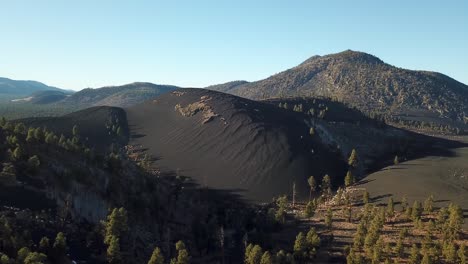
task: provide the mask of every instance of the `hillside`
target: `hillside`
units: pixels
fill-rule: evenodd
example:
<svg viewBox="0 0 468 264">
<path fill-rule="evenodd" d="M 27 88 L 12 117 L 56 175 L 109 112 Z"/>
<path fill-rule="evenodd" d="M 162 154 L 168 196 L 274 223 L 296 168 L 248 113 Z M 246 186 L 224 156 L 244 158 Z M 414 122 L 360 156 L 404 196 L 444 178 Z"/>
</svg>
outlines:
<svg viewBox="0 0 468 264">
<path fill-rule="evenodd" d="M 116 258 L 123 259 L 122 263 L 146 263 L 157 245 L 167 258 L 177 257 L 174 246 L 177 241 L 184 241 L 194 263 L 204 263 L 211 258 L 219 259 L 218 233 L 220 228 L 226 231 L 224 252 L 227 259 L 234 262 L 240 261 L 242 237 L 246 232 L 267 230 L 267 226 L 256 225 L 255 219 L 262 221 L 266 216 L 261 212 L 254 212 L 253 208 L 229 193 L 199 187 L 184 178 L 176 178 L 170 173 L 155 174 L 145 169 L 140 160 L 130 159 L 124 147 L 116 145 L 111 152 L 92 152 L 98 141 L 118 141 L 114 135 L 88 134 L 90 140 L 83 140 L 88 131 L 76 132 L 64 138 L 53 130 L 62 129 L 73 130 L 69 124 L 81 121 L 82 128 L 92 129 L 91 116 L 100 124 L 94 128 L 102 132 L 101 121 L 112 118 L 116 109 L 103 107 L 84 111 L 48 123 L 49 128 L 42 128 L 43 123 L 36 121 L 27 126 L 20 122 L 10 122 L 0 119 L 0 219 L 1 263 L 109 263 L 109 259 Z M 117 238 L 119 245 L 117 250 L 107 241 L 107 237 Z M 235 216 L 235 221 L 230 217 Z"/>
<path fill-rule="evenodd" d="M 424 155 L 425 151 L 433 150 L 436 144 L 444 145 L 447 141 L 438 141 L 431 138 L 390 127 L 364 116 L 359 111 L 350 109 L 340 103 L 323 100 L 313 100 L 291 99 L 281 102 L 291 105 L 287 110 L 279 106 L 277 101 L 258 102 L 214 91 L 199 89 L 180 89 L 163 95 L 153 100 L 126 109 L 130 132 L 130 145 L 147 151 L 154 159 L 156 166 L 165 169 L 169 168 L 196 179 L 199 183 L 210 187 L 236 190 L 255 200 L 269 200 L 273 196 L 290 193 L 295 181 L 298 197 L 306 197 L 308 193 L 307 179 L 311 174 L 321 179 L 326 174 L 330 175 L 335 186 L 341 185 L 347 168 L 347 159 L 353 148 L 359 152 L 361 161 L 358 167 L 359 173 L 375 169 L 389 163 L 397 155 L 407 158 Z M 302 111 L 293 111 L 293 109 L 300 105 Z"/>
<path fill-rule="evenodd" d="M 159 85 L 148 83 L 137 82 L 125 85 L 105 87 L 94 89 L 84 89 L 66 98 L 58 103 L 60 105 L 74 106 L 78 109 L 94 106 L 112 106 L 127 107 L 144 101 L 166 92 L 177 88 L 177 87 L 166 85 Z"/>
<path fill-rule="evenodd" d="M 117 144 L 122 146 L 126 144 L 128 140 L 128 131 L 126 115 L 124 111 L 120 108 L 103 106 L 99 107 L 93 107 L 89 108 L 62 116 L 54 117 L 27 118 L 16 121 L 32 127 L 44 127 L 52 131 L 58 135 L 63 135 L 67 137 L 73 137 L 72 130 L 75 125 L 80 136 L 80 140 L 85 144 L 91 146 L 97 150 L 105 151 L 109 151 L 112 143 Z"/>
<path fill-rule="evenodd" d="M 35 92 L 52 90 L 53 91 L 65 91 L 55 87 L 49 86 L 40 82 L 35 81 L 31 81 L 15 80 L 0 77 L 0 96 L 4 97 L 19 98 L 17 97 L 28 96 Z"/>
<path fill-rule="evenodd" d="M 384 115 L 391 119 L 407 120 L 447 125 L 466 125 L 468 121 L 468 86 L 439 73 L 401 69 L 385 63 L 376 57 L 365 53 L 348 50 L 340 53 L 323 56 L 314 56 L 295 67 L 262 80 L 250 83 L 242 83 L 234 85 L 224 84 L 207 87 L 211 89 L 226 92 L 252 99 L 262 99 L 284 97 L 322 97 L 331 98 L 357 108 L 365 113 Z"/>
</svg>

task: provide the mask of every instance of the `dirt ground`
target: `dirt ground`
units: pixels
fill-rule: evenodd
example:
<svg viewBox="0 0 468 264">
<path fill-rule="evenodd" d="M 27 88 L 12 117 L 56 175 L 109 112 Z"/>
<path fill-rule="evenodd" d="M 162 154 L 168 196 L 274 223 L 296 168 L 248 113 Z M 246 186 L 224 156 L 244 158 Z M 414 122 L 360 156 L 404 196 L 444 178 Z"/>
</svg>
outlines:
<svg viewBox="0 0 468 264">
<path fill-rule="evenodd" d="M 371 197 L 376 198 L 376 202 L 386 203 L 391 196 L 398 203 L 405 194 L 410 204 L 415 200 L 424 201 L 430 194 L 434 195 L 436 207 L 446 206 L 450 201 L 459 205 L 463 208 L 465 215 L 465 220 L 468 216 L 468 147 L 464 147 L 453 150 L 453 155 L 449 157 L 445 156 L 429 156 L 401 163 L 397 165 L 389 166 L 369 175 L 360 181 L 357 185 L 368 190 Z M 460 137 L 456 139 L 468 143 L 468 137 Z M 465 228 L 468 228 L 468 219 L 465 222 Z"/>
</svg>

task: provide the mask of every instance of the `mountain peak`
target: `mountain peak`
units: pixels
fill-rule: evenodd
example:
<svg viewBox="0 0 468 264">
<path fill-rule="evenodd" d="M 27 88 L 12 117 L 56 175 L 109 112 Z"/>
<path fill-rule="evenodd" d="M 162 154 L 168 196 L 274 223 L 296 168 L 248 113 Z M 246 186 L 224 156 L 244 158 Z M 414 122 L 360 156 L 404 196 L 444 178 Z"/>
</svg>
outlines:
<svg viewBox="0 0 468 264">
<path fill-rule="evenodd" d="M 316 55 L 311 57 L 302 63 L 300 66 L 305 65 L 316 62 L 320 60 L 330 61 L 343 61 L 353 63 L 358 63 L 377 64 L 381 64 L 385 63 L 382 60 L 375 56 L 364 52 L 356 51 L 348 49 L 344 51 L 336 53 L 323 56 Z"/>
</svg>

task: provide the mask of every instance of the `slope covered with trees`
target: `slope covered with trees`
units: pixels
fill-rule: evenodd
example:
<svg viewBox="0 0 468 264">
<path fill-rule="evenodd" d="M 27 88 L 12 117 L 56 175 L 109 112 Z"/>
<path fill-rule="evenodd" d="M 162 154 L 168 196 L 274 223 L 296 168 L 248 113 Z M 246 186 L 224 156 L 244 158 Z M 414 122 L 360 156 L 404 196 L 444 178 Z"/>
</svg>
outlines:
<svg viewBox="0 0 468 264">
<path fill-rule="evenodd" d="M 444 125 L 456 123 L 463 126 L 468 123 L 468 86 L 439 73 L 401 69 L 385 63 L 376 57 L 365 53 L 348 50 L 340 53 L 323 56 L 314 56 L 295 67 L 262 80 L 250 83 L 242 83 L 238 85 L 226 85 L 210 86 L 209 89 L 222 91 L 253 99 L 262 99 L 284 97 L 325 97 L 340 101 L 368 113 L 385 115 L 389 120 L 406 120 Z"/>
</svg>

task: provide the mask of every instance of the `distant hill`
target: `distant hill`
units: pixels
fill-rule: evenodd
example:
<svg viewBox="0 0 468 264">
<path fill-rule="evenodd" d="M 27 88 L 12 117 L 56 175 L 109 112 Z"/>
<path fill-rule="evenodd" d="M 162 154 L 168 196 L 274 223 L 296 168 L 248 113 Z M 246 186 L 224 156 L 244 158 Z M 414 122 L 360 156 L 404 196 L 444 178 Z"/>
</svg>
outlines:
<svg viewBox="0 0 468 264">
<path fill-rule="evenodd" d="M 14 80 L 0 77 L 0 95 L 5 96 L 17 97 L 28 96 L 35 92 L 42 91 L 50 91 L 48 90 L 57 91 L 64 91 L 64 90 L 41 83 L 42 82 L 32 81 Z"/>
<path fill-rule="evenodd" d="M 178 88 L 178 87 L 167 85 L 158 85 L 150 83 L 140 82 L 133 83 L 120 86 L 112 86 L 93 89 L 89 88 L 73 93 L 62 90 L 44 90 L 25 95 L 18 95 L 1 98 L 0 105 L 0 116 L 16 119 L 28 117 L 57 116 L 83 109 L 96 106 L 105 106 L 128 107 L 145 101 L 158 96 L 164 93 Z"/>
<path fill-rule="evenodd" d="M 133 105 L 155 97 L 168 91 L 176 89 L 178 87 L 166 85 L 158 85 L 150 83 L 139 82 L 129 84 L 120 86 L 112 86 L 95 89 L 84 89 L 78 92 L 77 92 L 61 101 L 57 102 L 57 104 L 72 106 L 81 109 L 93 106 L 114 106 L 125 107 Z"/>
<path fill-rule="evenodd" d="M 314 56 L 295 67 L 262 80 L 249 83 L 232 83 L 210 86 L 209 89 L 226 92 L 252 99 L 262 99 L 284 97 L 325 97 L 334 99 L 355 107 L 367 113 L 380 114 L 411 120 L 440 123 L 453 122 L 468 124 L 468 86 L 440 73 L 401 69 L 385 63 L 377 57 L 365 53 L 348 50 L 340 53 L 323 56 Z"/>
</svg>

